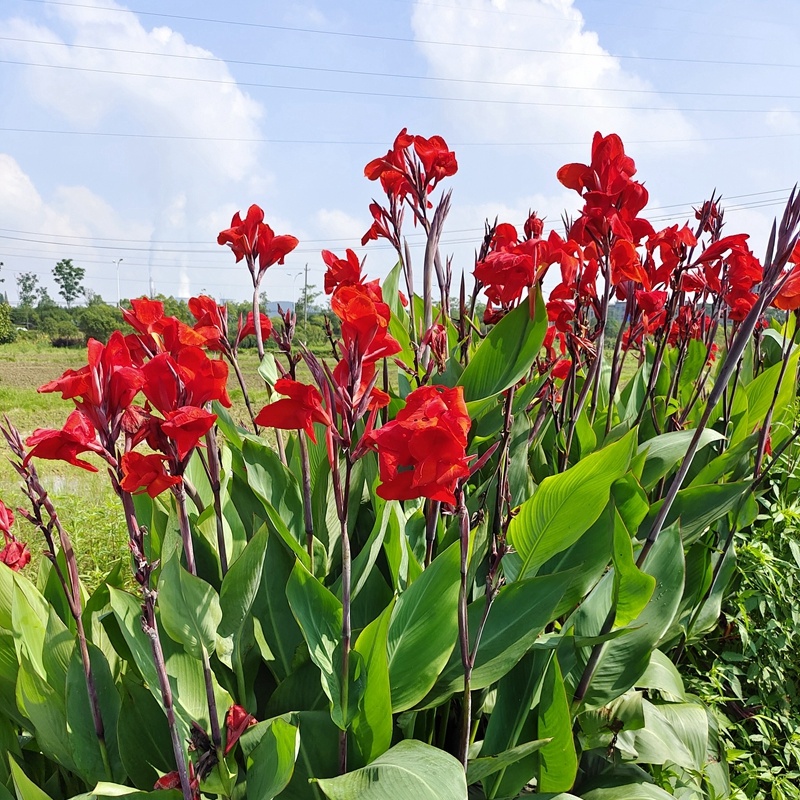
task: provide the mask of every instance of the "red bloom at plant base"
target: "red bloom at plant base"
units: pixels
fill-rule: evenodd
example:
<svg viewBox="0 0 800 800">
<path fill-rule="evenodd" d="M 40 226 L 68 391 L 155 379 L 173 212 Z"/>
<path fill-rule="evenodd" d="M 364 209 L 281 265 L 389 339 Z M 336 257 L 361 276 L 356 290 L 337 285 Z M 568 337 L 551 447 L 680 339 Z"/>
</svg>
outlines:
<svg viewBox="0 0 800 800">
<path fill-rule="evenodd" d="M 275 385 L 275 391 L 287 397 L 268 404 L 260 411 L 255 420 L 256 425 L 289 430 L 303 429 L 315 444 L 314 421 L 327 426 L 332 424 L 329 416 L 322 404 L 322 397 L 316 388 L 288 378 L 280 378 Z"/>
<path fill-rule="evenodd" d="M 227 711 L 225 720 L 226 734 L 226 742 L 224 751 L 224 755 L 227 756 L 233 748 L 247 728 L 256 724 L 257 720 L 253 715 L 249 713 L 241 706 L 234 704 Z"/>
<path fill-rule="evenodd" d="M 14 512 L 0 500 L 0 530 L 3 534 L 5 541 L 5 545 L 0 551 L 0 562 L 5 564 L 14 571 L 20 571 L 30 560 L 30 553 L 26 544 L 17 540 L 10 530 L 14 520 Z"/>
<path fill-rule="evenodd" d="M 451 504 L 455 503 L 455 491 L 458 481 L 469 476 L 469 459 L 466 455 L 467 436 L 471 423 L 463 397 L 463 387 L 423 386 L 408 395 L 405 408 L 400 411 L 394 420 L 366 435 L 366 444 L 378 453 L 381 484 L 377 490 L 379 496 L 388 500 L 405 500 L 423 497 Z"/>
</svg>

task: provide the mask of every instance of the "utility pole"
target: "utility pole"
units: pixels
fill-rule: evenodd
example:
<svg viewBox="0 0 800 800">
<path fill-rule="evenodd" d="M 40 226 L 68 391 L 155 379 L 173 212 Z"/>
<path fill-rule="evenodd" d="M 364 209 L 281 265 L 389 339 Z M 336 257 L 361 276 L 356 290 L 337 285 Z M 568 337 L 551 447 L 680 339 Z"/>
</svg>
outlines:
<svg viewBox="0 0 800 800">
<path fill-rule="evenodd" d="M 308 306 L 308 262 L 306 262 L 304 270 L 304 335 L 307 340 L 307 328 Z"/>
<path fill-rule="evenodd" d="M 116 266 L 117 292 L 117 308 L 119 309 L 121 306 L 120 283 L 120 271 L 119 267 L 120 263 L 125 259 L 120 258 L 112 261 Z"/>
</svg>

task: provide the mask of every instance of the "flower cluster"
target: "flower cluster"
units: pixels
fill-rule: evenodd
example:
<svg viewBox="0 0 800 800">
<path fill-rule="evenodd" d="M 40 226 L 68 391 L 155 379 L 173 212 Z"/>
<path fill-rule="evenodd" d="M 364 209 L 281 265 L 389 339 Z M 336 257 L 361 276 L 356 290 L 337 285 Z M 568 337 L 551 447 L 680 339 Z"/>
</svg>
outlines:
<svg viewBox="0 0 800 800">
<path fill-rule="evenodd" d="M 394 419 L 366 436 L 368 446 L 378 454 L 381 483 L 377 490 L 379 496 L 388 500 L 405 500 L 421 497 L 450 504 L 455 504 L 455 492 L 458 482 L 469 476 L 469 459 L 465 452 L 471 421 L 466 408 L 461 387 L 423 386 L 408 394 L 405 406 Z"/>
<path fill-rule="evenodd" d="M 62 460 L 93 472 L 97 467 L 78 456 L 84 453 L 96 453 L 120 474 L 121 488 L 126 491 L 144 490 L 153 496 L 180 482 L 189 456 L 217 419 L 206 407 L 214 399 L 230 407 L 227 388 L 228 367 L 224 361 L 210 358 L 205 348 L 212 349 L 219 343 L 221 326 L 214 324 L 208 304 L 200 298 L 193 298 L 195 309 L 204 306 L 207 312 L 194 328 L 166 314 L 162 302 L 142 298 L 132 301 L 132 308 L 124 312 L 126 321 L 135 331 L 127 336 L 115 331 L 105 345 L 93 339 L 88 342 L 88 366 L 70 371 L 41 387 L 39 392 L 60 392 L 63 399 L 72 399 L 76 407 L 61 430 L 38 429 L 28 438 L 26 462 L 33 457 Z M 144 441 L 153 452 L 146 455 L 133 449 Z M 133 402 L 140 394 L 145 397 L 142 406 Z"/>
</svg>

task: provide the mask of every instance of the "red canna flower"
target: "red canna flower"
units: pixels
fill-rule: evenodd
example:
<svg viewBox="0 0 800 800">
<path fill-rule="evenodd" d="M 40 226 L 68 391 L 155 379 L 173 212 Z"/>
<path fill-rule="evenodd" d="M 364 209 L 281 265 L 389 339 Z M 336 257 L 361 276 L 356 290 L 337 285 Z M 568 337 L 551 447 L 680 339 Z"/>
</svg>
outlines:
<svg viewBox="0 0 800 800">
<path fill-rule="evenodd" d="M 353 285 L 362 283 L 361 263 L 353 250 L 347 248 L 345 259 L 338 258 L 333 252 L 326 250 L 322 250 L 322 257 L 327 267 L 324 279 L 324 290 L 326 294 L 331 294 L 339 285 Z"/>
<path fill-rule="evenodd" d="M 622 281 L 627 280 L 642 284 L 647 291 L 651 288 L 649 277 L 632 242 L 624 239 L 618 239 L 614 244 L 610 252 L 611 274 L 611 282 L 616 285 Z"/>
<path fill-rule="evenodd" d="M 163 302 L 144 297 L 131 300 L 132 310 L 122 309 L 124 320 L 140 335 L 140 344 L 147 355 L 159 352 L 177 353 L 183 346 L 207 346 L 208 338 L 202 330 L 197 330 L 172 316 L 165 315 Z M 217 337 L 212 332 L 212 340 Z"/>
<path fill-rule="evenodd" d="M 30 562 L 31 556 L 27 544 L 18 540 L 12 535 L 4 531 L 5 543 L 4 547 L 0 551 L 0 563 L 4 564 L 17 573 Z"/>
<path fill-rule="evenodd" d="M 401 351 L 402 347 L 388 332 L 391 315 L 390 307 L 383 302 L 382 293 L 377 280 L 366 284 L 344 285 L 337 288 L 331 299 L 331 308 L 341 321 L 341 332 L 346 352 L 356 359 L 375 360 L 393 355 Z"/>
<path fill-rule="evenodd" d="M 241 315 L 239 319 L 237 334 L 235 342 L 235 349 L 237 349 L 244 338 L 250 335 L 255 335 L 255 329 L 253 312 L 251 310 L 247 315 L 244 325 Z M 272 323 L 269 317 L 259 311 L 259 319 L 262 341 L 266 341 L 272 333 Z"/>
<path fill-rule="evenodd" d="M 181 482 L 181 478 L 167 474 L 164 463 L 166 456 L 155 454 L 144 455 L 136 451 L 131 451 L 122 455 L 122 463 L 123 479 L 120 484 L 122 489 L 127 492 L 134 493 L 146 492 L 152 499 L 168 488 Z"/>
<path fill-rule="evenodd" d="M 76 457 L 85 452 L 105 453 L 104 449 L 98 441 L 96 430 L 81 410 L 75 410 L 70 414 L 62 430 L 44 429 L 37 429 L 25 442 L 30 449 L 24 459 L 23 464 L 27 464 L 32 457 L 54 460 L 60 460 L 96 473 L 98 468 L 86 461 Z"/>
<path fill-rule="evenodd" d="M 227 756 L 233 748 L 247 728 L 257 724 L 256 718 L 242 707 L 238 705 L 234 704 L 227 711 L 225 720 L 226 734 L 226 742 L 224 751 L 224 755 Z"/>
<path fill-rule="evenodd" d="M 227 307 L 219 305 L 213 298 L 205 295 L 189 298 L 188 308 L 197 321 L 193 329 L 205 339 L 205 344 L 209 349 L 216 350 L 225 349 L 227 341 Z"/>
<path fill-rule="evenodd" d="M 10 534 L 14 521 L 15 516 L 11 508 L 5 505 L 1 499 L 0 501 L 0 531 Z"/>
<path fill-rule="evenodd" d="M 441 136 L 435 135 L 428 139 L 415 135 L 413 143 L 414 149 L 422 164 L 424 172 L 424 183 L 428 188 L 429 193 L 434 190 L 436 185 L 444 178 L 456 174 L 458 167 L 455 153 L 449 150 L 445 141 Z"/>
<path fill-rule="evenodd" d="M 258 425 L 288 430 L 303 429 L 315 444 L 316 440 L 313 424 L 315 422 L 328 426 L 332 424 L 330 417 L 322 403 L 322 397 L 316 388 L 288 378 L 280 378 L 275 385 L 275 390 L 287 398 L 275 401 L 262 408 L 255 420 Z"/>
<path fill-rule="evenodd" d="M 469 459 L 465 453 L 468 433 L 471 423 L 464 401 L 462 387 L 422 386 L 408 395 L 405 408 L 400 411 L 395 419 L 377 430 L 365 433 L 364 444 L 378 453 L 381 484 L 377 490 L 379 496 L 385 499 L 405 500 L 423 497 L 451 504 L 455 503 L 455 489 L 458 481 L 469 476 Z"/>
<path fill-rule="evenodd" d="M 197 347 L 189 346 L 179 351 L 176 358 L 167 353 L 159 354 L 146 363 L 142 369 L 144 378 L 143 391 L 150 403 L 163 414 L 174 411 L 183 406 L 191 405 L 202 407 L 206 402 L 217 400 L 226 407 L 230 407 L 231 403 L 227 393 L 228 366 L 222 360 L 209 358 L 203 350 Z"/>
<path fill-rule="evenodd" d="M 648 202 L 648 193 L 644 186 L 631 178 L 636 172 L 634 160 L 625 154 L 622 140 L 615 133 L 605 137 L 596 131 L 592 146 L 591 164 L 570 163 L 564 166 L 557 173 L 558 180 L 565 186 L 578 192 L 586 202 L 581 216 L 572 226 L 570 236 L 582 244 L 588 244 L 594 239 L 601 240 L 611 235 L 637 243 L 644 237 L 653 233 L 652 227 L 648 221 L 637 216 Z"/>
<path fill-rule="evenodd" d="M 238 211 L 233 217 L 230 228 L 219 233 L 217 241 L 221 245 L 228 244 L 235 254 L 237 263 L 246 257 L 255 283 L 259 283 L 266 269 L 277 263 L 282 265 L 287 254 L 297 247 L 299 240 L 291 235 L 275 235 L 270 226 L 263 222 L 264 212 L 260 207 L 254 204 L 248 210 L 246 217 L 243 221 Z M 258 268 L 256 272 L 255 263 L 258 259 Z"/>
<path fill-rule="evenodd" d="M 166 412 L 166 419 L 160 426 L 162 432 L 168 437 L 175 442 L 178 457 L 182 460 L 196 447 L 199 441 L 213 426 L 218 416 L 200 408 L 193 406 L 185 406 L 174 411 Z"/>
<path fill-rule="evenodd" d="M 177 770 L 165 774 L 156 781 L 153 787 L 154 790 L 171 790 L 180 788 L 180 777 Z"/>
</svg>

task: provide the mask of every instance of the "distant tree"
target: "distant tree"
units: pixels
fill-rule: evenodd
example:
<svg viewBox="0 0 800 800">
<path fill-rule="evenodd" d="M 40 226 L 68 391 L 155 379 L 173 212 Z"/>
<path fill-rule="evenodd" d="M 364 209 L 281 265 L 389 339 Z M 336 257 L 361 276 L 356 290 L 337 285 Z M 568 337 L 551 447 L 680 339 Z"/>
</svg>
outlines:
<svg viewBox="0 0 800 800">
<path fill-rule="evenodd" d="M 11 314 L 11 307 L 5 302 L 0 302 L 0 344 L 4 344 L 13 342 L 16 336 L 16 330 L 13 324 Z"/>
<path fill-rule="evenodd" d="M 122 315 L 116 307 L 106 304 L 99 295 L 92 294 L 86 307 L 79 309 L 76 314 L 78 326 L 85 336 L 105 343 L 111 334 L 122 326 Z"/>
<path fill-rule="evenodd" d="M 20 306 L 32 308 L 36 303 L 40 293 L 38 276 L 31 272 L 17 274 L 16 280 Z"/>
<path fill-rule="evenodd" d="M 59 293 L 63 298 L 66 303 L 68 309 L 71 308 L 72 302 L 82 295 L 84 291 L 82 283 L 85 275 L 84 269 L 72 263 L 72 259 L 63 259 L 57 263 L 53 271 L 55 281 L 59 287 Z"/>
</svg>

